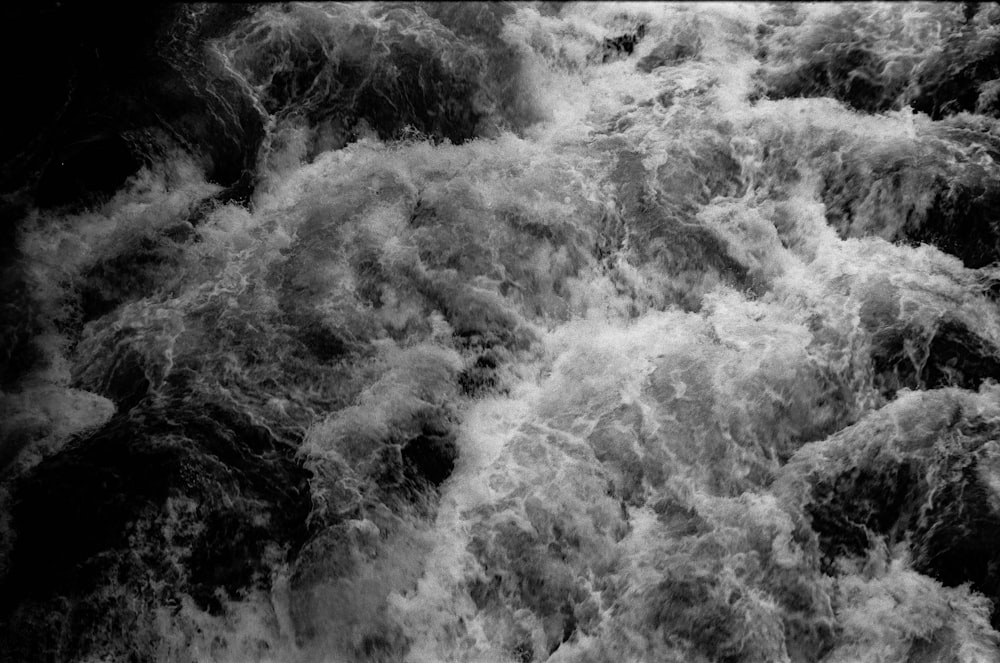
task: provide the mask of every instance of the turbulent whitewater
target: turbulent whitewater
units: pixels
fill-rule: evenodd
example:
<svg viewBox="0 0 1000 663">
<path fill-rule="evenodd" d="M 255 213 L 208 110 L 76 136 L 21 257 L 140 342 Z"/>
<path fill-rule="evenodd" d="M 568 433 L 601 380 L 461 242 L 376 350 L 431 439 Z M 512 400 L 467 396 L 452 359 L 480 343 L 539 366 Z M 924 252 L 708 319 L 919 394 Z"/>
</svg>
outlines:
<svg viewBox="0 0 1000 663">
<path fill-rule="evenodd" d="M 120 148 L 134 164 L 119 180 L 97 178 L 92 157 L 111 138 L 94 137 L 44 159 L 26 151 L 3 172 L 28 172 L 4 277 L 0 417 L 0 661 L 511 662 L 983 662 L 1000 660 L 1000 61 L 1000 5 L 983 3 L 681 4 L 547 3 L 315 3 L 251 6 L 179 5 L 158 36 L 165 84 L 146 90 L 147 116 L 123 102 Z"/>
</svg>

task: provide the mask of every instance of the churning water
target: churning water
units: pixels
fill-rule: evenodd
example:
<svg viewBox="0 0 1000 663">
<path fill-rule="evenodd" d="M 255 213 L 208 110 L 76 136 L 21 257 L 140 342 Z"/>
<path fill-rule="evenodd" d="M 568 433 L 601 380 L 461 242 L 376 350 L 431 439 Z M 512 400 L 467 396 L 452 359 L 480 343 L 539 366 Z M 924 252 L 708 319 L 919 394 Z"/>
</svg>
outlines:
<svg viewBox="0 0 1000 663">
<path fill-rule="evenodd" d="M 1000 6 L 982 4 L 522 4 L 325 3 L 251 7 L 221 19 L 219 6 L 183 5 L 160 37 L 173 91 L 152 91 L 161 120 L 124 134 L 138 169 L 122 184 L 90 198 L 86 145 L 56 160 L 21 218 L 7 275 L 0 456 L 0 660 L 11 661 L 530 662 L 970 662 L 1000 659 L 1000 196 Z"/>
</svg>

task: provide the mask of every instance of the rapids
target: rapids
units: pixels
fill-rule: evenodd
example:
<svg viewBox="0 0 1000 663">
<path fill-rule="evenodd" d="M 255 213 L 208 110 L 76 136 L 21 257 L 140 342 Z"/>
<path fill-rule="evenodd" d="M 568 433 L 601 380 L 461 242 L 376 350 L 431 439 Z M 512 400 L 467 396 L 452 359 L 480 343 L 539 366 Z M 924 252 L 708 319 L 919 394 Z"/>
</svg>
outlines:
<svg viewBox="0 0 1000 663">
<path fill-rule="evenodd" d="M 254 6 L 178 5 L 156 31 L 156 79 L 134 88 L 105 133 L 62 119 L 3 168 L 5 232 L 0 367 L 0 661 L 465 662 L 1000 662 L 1000 5 L 983 3 L 528 3 L 298 3 Z"/>
</svg>

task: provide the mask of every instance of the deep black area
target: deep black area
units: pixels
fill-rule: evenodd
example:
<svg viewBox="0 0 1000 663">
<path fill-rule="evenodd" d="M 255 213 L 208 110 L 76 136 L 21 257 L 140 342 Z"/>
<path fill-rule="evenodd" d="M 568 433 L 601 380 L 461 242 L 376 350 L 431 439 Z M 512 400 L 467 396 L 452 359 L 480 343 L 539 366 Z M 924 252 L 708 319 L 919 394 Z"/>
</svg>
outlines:
<svg viewBox="0 0 1000 663">
<path fill-rule="evenodd" d="M 862 556 L 870 549 L 875 537 L 884 536 L 890 545 L 908 540 L 915 569 L 951 587 L 967 583 L 993 601 L 991 621 L 995 629 L 1000 625 L 1000 509 L 997 505 L 995 489 L 989 484 L 989 468 L 981 472 L 980 463 L 989 450 L 985 444 L 997 437 L 997 423 L 975 419 L 966 422 L 956 411 L 956 425 L 933 442 L 931 448 L 882 453 L 849 461 L 841 470 L 812 479 L 812 497 L 804 507 L 819 538 L 825 572 L 835 573 L 835 558 L 842 556 Z"/>
<path fill-rule="evenodd" d="M 436 490 L 451 474 L 458 456 L 455 433 L 445 418 L 428 417 L 417 434 L 402 441 L 390 441 L 376 452 L 377 463 L 372 477 L 375 481 L 386 502 L 390 503 L 397 499 L 422 507 L 429 497 L 435 494 Z"/>
<path fill-rule="evenodd" d="M 410 440 L 402 447 L 401 454 L 405 469 L 404 471 L 416 481 L 424 481 L 436 487 L 441 485 L 452 473 L 458 453 L 454 432 L 447 430 L 436 430 L 432 428 L 426 428 L 421 434 Z"/>
<path fill-rule="evenodd" d="M 968 582 L 978 591 L 993 600 L 992 624 L 995 629 L 1000 628 L 1000 512 L 995 505 L 995 496 L 977 472 L 979 462 L 976 455 L 954 454 L 946 460 L 947 474 L 952 480 L 942 485 L 931 506 L 915 526 L 913 538 L 915 542 L 914 568 L 952 587 Z"/>
<path fill-rule="evenodd" d="M 111 194 L 121 186 L 123 182 L 143 165 L 143 156 L 132 148 L 120 134 L 101 132 L 76 139 L 72 143 L 55 148 L 52 158 L 43 170 L 35 191 L 37 201 L 44 206 L 94 200 L 103 194 Z"/>
<path fill-rule="evenodd" d="M 884 83 L 870 73 L 878 67 L 877 58 L 871 50 L 872 45 L 849 46 L 837 44 L 836 56 L 806 63 L 802 68 L 785 77 L 766 81 L 767 96 L 771 98 L 800 97 L 832 97 L 857 110 L 870 113 L 885 111 L 893 107 L 897 96 L 903 91 L 901 86 Z"/>
<path fill-rule="evenodd" d="M 129 348 L 121 351 L 100 384 L 96 386 L 96 391 L 114 402 L 118 411 L 127 413 L 140 404 L 148 395 L 151 385 L 145 358 L 137 349 Z"/>
<path fill-rule="evenodd" d="M 898 521 L 917 479 L 914 475 L 915 467 L 908 463 L 875 468 L 864 466 L 853 468 L 841 474 L 820 479 L 813 485 L 811 501 L 805 506 L 818 537 L 824 556 L 824 567 L 827 572 L 833 572 L 836 557 L 863 555 L 871 547 L 873 535 L 889 535 Z"/>
<path fill-rule="evenodd" d="M 899 389 L 932 389 L 951 385 L 976 391 L 985 379 L 1000 378 L 1000 349 L 968 328 L 958 320 L 945 317 L 929 332 L 915 326 L 890 326 L 877 330 L 873 335 L 871 356 L 875 375 L 875 385 L 886 398 L 892 398 Z M 923 349 L 916 364 L 907 351 L 908 346 Z"/>
<path fill-rule="evenodd" d="M 943 152 L 918 158 L 880 154 L 831 160 L 823 167 L 824 183 L 820 193 L 829 223 L 836 228 L 841 237 L 855 237 L 883 229 L 866 225 L 874 215 L 899 213 L 894 207 L 909 205 L 907 187 L 921 181 L 921 187 L 933 192 L 934 196 L 927 210 L 909 210 L 904 224 L 888 239 L 915 245 L 927 243 L 961 259 L 966 267 L 976 269 L 1000 260 L 1000 185 L 983 168 L 971 163 L 972 158 L 957 164 L 951 164 Z M 935 136 L 953 142 L 956 147 L 973 148 L 976 153 L 986 152 L 992 158 L 999 156 L 997 142 L 990 134 L 951 120 L 945 120 L 934 128 Z M 870 209 L 871 200 L 886 197 L 883 208 Z M 924 173 L 937 173 L 931 178 L 924 178 Z"/>
<path fill-rule="evenodd" d="M 953 182 L 939 190 L 923 224 L 907 232 L 906 239 L 915 243 L 927 243 L 961 259 L 967 267 L 976 269 L 1000 260 L 1000 186 L 994 178 L 984 178 L 980 181 L 966 182 Z"/>
<path fill-rule="evenodd" d="M 17 536 L 5 575 L 0 580 L 0 649 L 19 662 L 65 660 L 102 652 L 88 650 L 88 646 L 140 647 L 141 630 L 113 635 L 116 623 L 150 624 L 152 608 L 175 603 L 183 592 L 212 613 L 221 610 L 219 589 L 233 598 L 249 587 L 268 587 L 271 563 L 264 556 L 269 545 L 283 546 L 293 554 L 306 538 L 305 520 L 311 506 L 307 484 L 308 474 L 294 458 L 294 450 L 240 412 L 219 405 L 174 403 L 167 409 L 137 408 L 128 416 L 118 416 L 93 435 L 76 441 L 20 478 L 14 488 L 13 523 Z M 83 614 L 108 597 L 119 595 L 136 597 L 106 611 Z M 52 621 L 80 628 L 49 629 Z"/>
<path fill-rule="evenodd" d="M 263 132 L 261 122 L 234 89 L 217 82 L 217 91 L 238 109 L 239 121 L 220 120 L 219 100 L 204 92 L 212 76 L 205 69 L 200 46 L 253 9 L 250 4 L 208 5 L 205 14 L 194 20 L 190 15 L 194 6 L 164 2 L 87 4 L 44 2 L 7 4 L 3 7 L 2 22 L 11 28 L 0 44 L 0 55 L 10 64 L 5 87 L 9 128 L 0 139 L 0 193 L 20 191 L 41 206 L 91 204 L 112 193 L 148 159 L 175 145 L 185 146 L 205 159 L 210 179 L 228 187 L 248 177 Z"/>
<path fill-rule="evenodd" d="M 967 22 L 976 14 L 968 9 L 970 3 L 966 3 L 966 25 L 958 32 L 950 35 L 941 51 L 932 54 L 925 62 L 916 76 L 916 92 L 909 100 L 914 110 L 927 113 L 932 119 L 939 119 L 962 111 L 983 113 L 995 117 L 1000 117 L 1000 107 L 991 104 L 989 99 L 981 99 L 982 84 L 1000 79 L 1000 37 L 993 35 L 985 37 Z M 994 26 L 1000 22 L 1000 7 L 995 3 L 991 3 L 987 20 Z"/>
<path fill-rule="evenodd" d="M 605 38 L 603 42 L 603 52 L 602 61 L 607 62 L 621 56 L 630 56 L 633 52 L 635 47 L 645 36 L 646 28 L 645 24 L 640 24 L 634 32 L 629 32 L 612 37 Z"/>
<path fill-rule="evenodd" d="M 470 102 L 480 87 L 477 81 L 456 76 L 447 70 L 440 58 L 431 52 L 421 54 L 408 52 L 398 44 L 390 46 L 393 62 L 399 71 L 397 80 L 373 80 L 363 87 L 357 101 L 356 114 L 369 122 L 383 139 L 393 139 L 400 136 L 407 125 L 436 140 L 446 139 L 457 145 L 475 137 L 482 115 Z M 385 102 L 387 98 L 396 100 L 398 108 Z"/>
<path fill-rule="evenodd" d="M 147 4 L 88 6 L 49 2 L 34 3 L 11 3 L 3 7 L 3 23 L 10 28 L 0 44 L 0 52 L 6 62 L 19 64 L 8 68 L 6 84 L 7 99 L 17 102 L 5 104 L 9 124 L 18 131 L 5 131 L 0 139 L 0 188 L 6 191 L 24 184 L 53 162 L 57 165 L 89 147 L 93 154 L 99 153 L 102 141 L 115 139 L 109 116 L 115 110 L 94 108 L 86 98 L 94 87 L 133 85 L 149 56 L 147 49 L 152 36 L 171 11 L 167 4 Z M 129 30 L 118 33 L 117 26 L 129 25 Z M 93 127 L 103 120 L 107 126 Z"/>
</svg>

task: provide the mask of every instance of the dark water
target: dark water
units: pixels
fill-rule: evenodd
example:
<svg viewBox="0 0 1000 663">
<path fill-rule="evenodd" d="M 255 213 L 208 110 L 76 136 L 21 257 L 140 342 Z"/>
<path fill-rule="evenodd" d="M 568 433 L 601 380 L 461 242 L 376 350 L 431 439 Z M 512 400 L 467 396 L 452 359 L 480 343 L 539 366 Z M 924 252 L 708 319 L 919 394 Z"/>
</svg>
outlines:
<svg viewBox="0 0 1000 663">
<path fill-rule="evenodd" d="M 3 307 L 0 329 L 0 661 L 453 661 L 972 662 L 1000 660 L 1000 157 L 1000 6 L 994 3 L 823 4 L 319 3 L 86 9 L 54 4 L 7 11 L 18 32 L 3 48 L 22 102 L 2 143 Z"/>
</svg>

